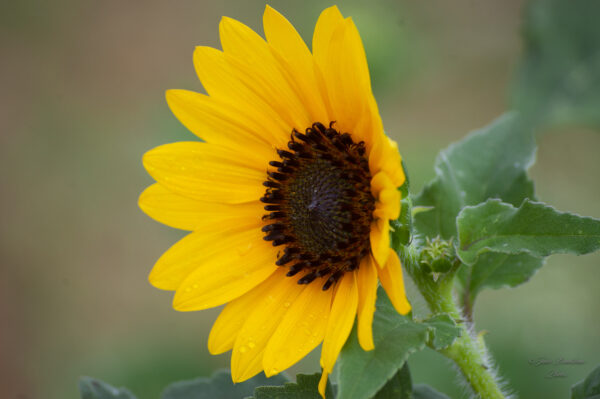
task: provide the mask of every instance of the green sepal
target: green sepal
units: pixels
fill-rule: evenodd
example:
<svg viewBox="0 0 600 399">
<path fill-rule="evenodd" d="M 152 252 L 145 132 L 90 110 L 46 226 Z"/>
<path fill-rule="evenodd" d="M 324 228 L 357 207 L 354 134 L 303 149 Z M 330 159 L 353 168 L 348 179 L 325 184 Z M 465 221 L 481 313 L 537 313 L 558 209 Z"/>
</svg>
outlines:
<svg viewBox="0 0 600 399">
<path fill-rule="evenodd" d="M 455 252 L 451 238 L 449 241 L 443 240 L 439 237 L 431 239 L 427 236 L 425 244 L 422 249 L 420 260 L 420 264 L 434 273 L 446 273 L 451 270 L 455 262 Z"/>
<path fill-rule="evenodd" d="M 412 218 L 412 200 L 409 194 L 409 187 L 410 185 L 404 162 L 401 163 L 406 176 L 404 184 L 400 187 L 398 189 L 401 195 L 401 209 L 399 218 L 390 222 L 391 229 L 390 230 L 391 248 L 399 248 L 400 245 L 406 245 L 411 241 L 413 225 Z"/>
</svg>

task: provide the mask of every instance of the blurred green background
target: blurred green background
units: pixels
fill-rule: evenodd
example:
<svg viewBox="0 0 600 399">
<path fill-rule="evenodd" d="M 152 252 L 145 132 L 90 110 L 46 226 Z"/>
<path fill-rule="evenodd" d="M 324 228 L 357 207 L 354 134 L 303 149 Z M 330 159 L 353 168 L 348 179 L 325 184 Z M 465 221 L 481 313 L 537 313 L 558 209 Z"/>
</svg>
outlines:
<svg viewBox="0 0 600 399">
<path fill-rule="evenodd" d="M 171 293 L 155 290 L 146 280 L 154 261 L 183 234 L 154 222 L 137 209 L 137 196 L 152 181 L 142 169 L 141 156 L 148 149 L 167 142 L 194 139 L 171 114 L 163 98 L 166 88 L 202 90 L 193 70 L 192 53 L 195 45 L 218 46 L 218 21 L 223 14 L 240 20 L 260 32 L 264 1 L 147 1 L 143 2 L 58 0 L 51 2 L 3 2 L 0 6 L 0 202 L 0 398 L 77 398 L 77 378 L 83 374 L 96 377 L 118 386 L 127 386 L 142 399 L 156 398 L 169 382 L 211 374 L 214 369 L 228 366 L 229 355 L 210 356 L 206 348 L 208 332 L 218 310 L 182 314 L 171 309 Z M 372 2 L 338 1 L 342 14 L 354 16 L 367 50 L 377 98 L 388 134 L 398 141 L 416 191 L 433 175 L 433 160 L 440 149 L 500 115 L 506 108 L 507 88 L 521 51 L 520 30 L 522 1 L 429 0 L 421 2 L 376 0 Z M 570 385 L 586 376 L 600 360 L 600 255 L 554 257 L 525 287 L 483 292 L 476 307 L 477 328 L 489 331 L 486 337 L 500 371 L 521 398 L 567 398 Z M 546 132 L 539 142 L 538 161 L 532 169 L 540 199 L 561 209 L 599 217 L 600 133 L 579 129 Z M 415 382 L 427 382 L 454 398 L 467 397 L 447 360 L 427 350 L 409 359 Z M 319 13 L 330 3 L 271 1 L 271 5 L 287 16 L 308 40 Z M 578 366 L 531 366 L 530 359 L 577 359 L 586 363 Z M 318 357 L 313 354 L 289 373 L 318 371 Z M 567 374 L 564 378 L 546 379 L 551 369 Z"/>
</svg>

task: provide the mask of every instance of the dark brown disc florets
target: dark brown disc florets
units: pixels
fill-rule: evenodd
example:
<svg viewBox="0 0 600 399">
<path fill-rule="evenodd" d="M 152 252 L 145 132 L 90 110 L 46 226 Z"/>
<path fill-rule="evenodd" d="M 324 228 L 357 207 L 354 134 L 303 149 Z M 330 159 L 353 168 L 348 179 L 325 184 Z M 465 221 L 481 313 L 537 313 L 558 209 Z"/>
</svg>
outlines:
<svg viewBox="0 0 600 399">
<path fill-rule="evenodd" d="M 324 278 L 323 290 L 327 290 L 347 272 L 357 269 L 362 258 L 370 253 L 369 233 L 375 202 L 370 189 L 371 176 L 365 153 L 364 142 L 355 143 L 348 133 L 341 133 L 334 129 L 332 121 L 327 129 L 322 123 L 315 123 L 303 133 L 294 130 L 288 143 L 288 150 L 277 150 L 280 160 L 269 162 L 277 171 L 268 171 L 268 180 L 263 183 L 268 188 L 261 200 L 265 205 L 264 210 L 271 212 L 263 218 L 273 222 L 264 226 L 265 240 L 272 241 L 273 245 L 286 247 L 279 254 L 276 265 L 289 267 L 287 277 L 302 273 L 299 284 L 308 284 L 318 278 Z"/>
</svg>

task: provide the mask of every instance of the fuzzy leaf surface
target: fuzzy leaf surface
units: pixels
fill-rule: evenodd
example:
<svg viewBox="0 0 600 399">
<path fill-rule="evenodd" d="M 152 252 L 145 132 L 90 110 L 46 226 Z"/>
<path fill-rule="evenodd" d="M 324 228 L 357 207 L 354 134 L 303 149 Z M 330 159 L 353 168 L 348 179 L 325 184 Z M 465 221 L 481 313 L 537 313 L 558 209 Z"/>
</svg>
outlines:
<svg viewBox="0 0 600 399">
<path fill-rule="evenodd" d="M 493 252 L 485 252 L 480 254 L 476 262 L 472 266 L 463 265 L 461 270 L 459 276 L 467 292 L 468 298 L 470 302 L 474 302 L 479 292 L 485 288 L 497 289 L 505 287 L 515 287 L 528 281 L 544 263 L 544 259 L 530 255 L 526 253 L 514 254 L 516 255 Z"/>
<path fill-rule="evenodd" d="M 580 255 L 592 252 L 600 248 L 600 220 L 558 211 L 552 207 L 539 202 L 526 201 L 518 208 L 498 200 L 489 200 L 483 204 L 463 209 L 457 220 L 459 234 L 458 255 L 465 264 L 473 265 L 481 254 L 491 252 L 515 255 L 525 253 L 535 257 L 543 257 L 559 253 L 570 253 Z"/>
<path fill-rule="evenodd" d="M 487 126 L 470 134 L 462 140 L 451 145 L 439 153 L 435 163 L 436 176 L 414 199 L 414 206 L 425 207 L 433 207 L 433 209 L 415 214 L 414 222 L 417 232 L 431 238 L 439 235 L 445 239 L 457 236 L 456 217 L 465 206 L 480 204 L 490 198 L 497 198 L 517 206 L 526 198 L 534 199 L 534 185 L 525 172 L 533 164 L 535 157 L 536 145 L 531 131 L 523 125 L 516 113 L 511 113 L 502 116 Z"/>
</svg>

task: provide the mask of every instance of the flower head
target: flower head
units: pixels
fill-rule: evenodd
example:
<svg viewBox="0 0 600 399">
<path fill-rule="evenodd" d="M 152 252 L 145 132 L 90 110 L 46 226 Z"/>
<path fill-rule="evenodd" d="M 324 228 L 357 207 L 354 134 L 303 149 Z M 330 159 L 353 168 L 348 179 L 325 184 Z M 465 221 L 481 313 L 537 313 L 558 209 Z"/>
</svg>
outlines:
<svg viewBox="0 0 600 399">
<path fill-rule="evenodd" d="M 204 142 L 195 141 L 167 144 L 146 152 L 143 162 L 149 174 L 158 181 L 143 192 L 138 204 L 151 217 L 170 226 L 192 232 L 168 250 L 155 264 L 149 280 L 157 288 L 175 291 L 173 308 L 183 311 L 200 310 L 226 304 L 211 330 L 208 345 L 214 355 L 233 349 L 231 365 L 234 382 L 243 381 L 264 370 L 268 377 L 292 366 L 322 342 L 321 361 L 323 372 L 321 391 L 357 316 L 359 342 L 365 350 L 373 349 L 372 324 L 378 280 L 383 286 L 398 312 L 406 314 L 411 308 L 405 297 L 400 262 L 395 252 L 389 248 L 389 220 L 399 217 L 401 197 L 397 188 L 403 184 L 404 176 L 395 142 L 386 137 L 372 92 L 368 68 L 361 39 L 351 18 L 344 19 L 335 6 L 323 11 L 314 30 L 312 54 L 291 24 L 268 5 L 263 16 L 266 41 L 242 23 L 224 17 L 219 25 L 223 52 L 209 47 L 196 47 L 193 64 L 208 95 L 181 90 L 168 90 L 166 99 L 175 116 Z"/>
</svg>

